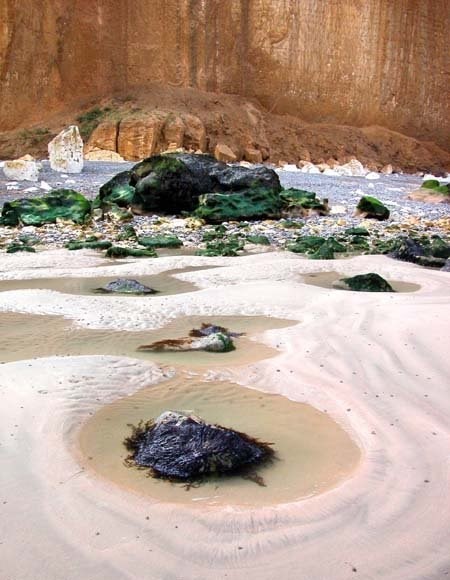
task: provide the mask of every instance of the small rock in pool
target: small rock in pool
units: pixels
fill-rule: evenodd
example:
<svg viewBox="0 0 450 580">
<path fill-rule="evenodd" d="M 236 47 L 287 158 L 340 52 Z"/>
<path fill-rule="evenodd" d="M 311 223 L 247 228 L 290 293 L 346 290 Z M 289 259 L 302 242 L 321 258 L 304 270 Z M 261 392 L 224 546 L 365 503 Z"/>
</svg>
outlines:
<svg viewBox="0 0 450 580">
<path fill-rule="evenodd" d="M 243 335 L 243 333 L 230 332 L 227 328 L 217 325 L 205 323 L 202 323 L 200 329 L 192 329 L 189 334 L 190 337 L 195 337 L 208 336 L 212 334 L 221 333 L 226 335 L 230 337 L 238 337 Z"/>
<path fill-rule="evenodd" d="M 171 411 L 167 411 L 161 414 L 156 420 L 133 427 L 133 434 L 123 442 L 130 453 L 128 460 L 129 464 L 149 468 L 153 476 L 173 480 L 194 481 L 211 474 L 229 474 L 238 473 L 244 469 L 261 464 L 273 457 L 274 452 L 270 445 L 254 439 L 243 433 L 208 423 L 194 415 Z"/>
<path fill-rule="evenodd" d="M 193 336 L 176 339 L 168 339 L 155 342 L 148 345 L 143 345 L 138 348 L 139 351 L 174 352 L 202 351 L 211 352 L 229 352 L 236 349 L 230 336 L 221 332 L 216 332 L 205 336 Z"/>
<path fill-rule="evenodd" d="M 103 287 L 95 289 L 95 292 L 100 293 L 134 294 L 143 295 L 153 294 L 157 292 L 157 291 L 149 287 L 142 284 L 136 280 L 130 279 L 117 279 L 110 282 Z"/>
<path fill-rule="evenodd" d="M 375 273 L 369 273 L 367 274 L 358 275 L 351 277 L 341 279 L 333 283 L 333 286 L 337 288 L 341 288 L 354 291 L 371 292 L 395 292 L 391 285 L 383 278 L 379 275 Z"/>
</svg>

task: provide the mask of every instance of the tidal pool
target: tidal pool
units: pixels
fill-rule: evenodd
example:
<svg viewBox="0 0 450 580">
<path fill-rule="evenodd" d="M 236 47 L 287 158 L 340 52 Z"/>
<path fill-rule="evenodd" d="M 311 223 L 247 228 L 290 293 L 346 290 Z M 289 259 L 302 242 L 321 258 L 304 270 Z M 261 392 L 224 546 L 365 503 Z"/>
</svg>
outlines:
<svg viewBox="0 0 450 580">
<path fill-rule="evenodd" d="M 360 450 L 347 433 L 327 415 L 308 405 L 292 401 L 282 396 L 264 393 L 227 382 L 207 382 L 184 374 L 163 383 L 142 390 L 132 396 L 120 399 L 100 410 L 81 427 L 75 451 L 82 464 L 97 475 L 107 479 L 126 489 L 163 501 L 187 504 L 257 506 L 291 502 L 326 491 L 351 475 L 360 461 Z M 155 418 L 162 412 L 169 409 L 192 412 L 207 421 L 238 430 L 263 441 L 272 443 L 277 457 L 271 463 L 258 467 L 256 471 L 263 478 L 265 487 L 239 476 L 213 477 L 194 487 L 187 488 L 182 484 L 149 477 L 147 471 L 124 464 L 128 454 L 122 442 L 131 432 L 129 425 Z"/>
<path fill-rule="evenodd" d="M 155 296 L 162 295 L 170 295 L 191 292 L 198 290 L 198 287 L 194 284 L 177 278 L 173 275 L 188 272 L 192 272 L 211 268 L 209 267 L 190 267 L 188 268 L 170 270 L 159 274 L 146 276 L 132 275 L 124 275 L 93 277 L 65 277 L 10 280 L 4 280 L 0 281 L 0 291 L 20 290 L 29 289 L 45 289 L 57 291 L 62 293 L 80 295 L 90 295 L 95 294 L 95 289 L 103 287 L 109 282 L 119 278 L 126 278 L 135 279 L 145 285 L 157 290 L 158 294 L 143 296 L 142 298 L 150 299 Z M 125 294 L 101 294 L 104 296 L 128 296 Z M 135 297 L 135 295 L 127 295 Z"/>
<path fill-rule="evenodd" d="M 196 368 L 213 368 L 246 364 L 274 356 L 278 351 L 250 338 L 254 335 L 270 329 L 284 328 L 296 324 L 296 321 L 258 316 L 197 316 L 176 318 L 160 329 L 135 331 L 92 329 L 77 326 L 68 320 L 58 316 L 32 315 L 6 312 L 0 314 L 0 334 L 1 338 L 0 362 L 9 362 L 26 359 L 53 356 L 107 355 L 137 358 L 165 365 L 178 365 Z M 138 346 L 161 340 L 186 336 L 192 328 L 199 328 L 203 322 L 224 326 L 236 332 L 242 332 L 246 335 L 235 339 L 236 350 L 225 353 L 201 352 L 141 352 L 137 350 Z M 141 300 L 151 300 L 151 297 L 142 297 Z"/>
<path fill-rule="evenodd" d="M 305 274 L 302 274 L 303 283 L 327 289 L 340 290 L 347 292 L 351 292 L 353 291 L 340 288 L 335 288 L 332 284 L 342 278 L 350 277 L 349 275 L 345 275 L 334 271 L 328 272 L 321 272 Z M 400 281 L 390 280 L 392 279 L 386 279 L 396 292 L 414 292 L 420 290 L 421 286 L 417 284 Z"/>
</svg>

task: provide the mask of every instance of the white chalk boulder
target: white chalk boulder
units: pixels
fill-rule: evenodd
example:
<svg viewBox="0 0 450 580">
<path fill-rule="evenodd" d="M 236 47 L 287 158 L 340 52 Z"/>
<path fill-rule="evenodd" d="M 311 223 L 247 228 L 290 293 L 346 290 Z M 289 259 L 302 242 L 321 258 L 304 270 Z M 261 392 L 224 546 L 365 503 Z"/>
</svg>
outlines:
<svg viewBox="0 0 450 580">
<path fill-rule="evenodd" d="M 347 163 L 343 165 L 339 165 L 334 167 L 334 171 L 341 176 L 356 176 L 361 177 L 365 176 L 368 172 L 364 167 L 361 162 L 356 159 L 352 159 Z"/>
<path fill-rule="evenodd" d="M 3 165 L 3 171 L 6 177 L 9 179 L 17 181 L 31 181 L 36 182 L 39 178 L 39 172 L 43 166 L 30 155 L 26 155 L 16 160 L 5 161 Z"/>
<path fill-rule="evenodd" d="M 73 125 L 64 130 L 59 134 L 49 143 L 48 147 L 50 163 L 51 168 L 55 171 L 65 173 L 81 173 L 84 164 L 83 155 L 83 142 L 77 126 Z"/>
</svg>

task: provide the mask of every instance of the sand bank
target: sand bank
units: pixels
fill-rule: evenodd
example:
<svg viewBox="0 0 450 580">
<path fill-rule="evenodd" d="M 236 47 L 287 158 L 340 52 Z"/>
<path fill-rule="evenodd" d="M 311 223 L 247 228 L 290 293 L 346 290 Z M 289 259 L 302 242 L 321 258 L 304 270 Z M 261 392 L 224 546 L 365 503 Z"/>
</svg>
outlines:
<svg viewBox="0 0 450 580">
<path fill-rule="evenodd" d="M 346 260 L 317 262 L 282 253 L 238 258 L 216 259 L 175 257 L 109 266 L 89 252 L 74 255 L 61 251 L 32 256 L 0 256 L 2 278 L 107 275 L 147 275 L 168 269 L 209 264 L 219 268 L 179 274 L 183 279 L 196 284 L 201 290 L 188 294 L 157 297 L 150 302 L 131 298 L 68 295 L 48 290 L 17 290 L 0 293 L 0 311 L 61 315 L 80 327 L 131 329 L 153 329 L 180 315 L 264 315 L 288 318 L 300 322 L 288 328 L 266 331 L 257 339 L 278 350 L 278 356 L 248 365 L 207 373 L 211 379 L 225 378 L 256 389 L 268 390 L 327 412 L 359 445 L 363 459 L 352 476 L 333 489 L 302 501 L 250 509 L 237 506 L 196 508 L 144 499 L 82 469 L 73 451 L 80 425 L 101 406 L 165 378 L 155 365 L 129 358 L 97 357 L 61 357 L 14 362 L 0 366 L 0 557 L 2 576 L 8 580 L 123 579 L 289 578 L 440 579 L 450 572 L 449 543 L 450 529 L 449 506 L 450 401 L 448 395 L 448 332 L 450 287 L 448 274 L 428 270 L 380 256 L 366 256 Z M 347 275 L 374 271 L 387 278 L 420 284 L 418 292 L 393 294 L 367 294 L 325 289 L 302 284 L 302 274 L 334 270 Z"/>
</svg>

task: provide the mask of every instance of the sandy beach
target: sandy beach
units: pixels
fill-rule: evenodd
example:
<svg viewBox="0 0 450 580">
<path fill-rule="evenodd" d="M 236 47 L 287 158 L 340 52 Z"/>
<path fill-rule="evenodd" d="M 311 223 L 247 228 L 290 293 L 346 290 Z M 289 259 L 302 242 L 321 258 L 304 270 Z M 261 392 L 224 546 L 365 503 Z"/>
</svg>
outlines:
<svg viewBox="0 0 450 580">
<path fill-rule="evenodd" d="M 78 439 L 81 425 L 104 405 L 172 377 L 176 370 L 141 360 L 103 356 L 53 357 L 14 362 L 0 365 L 0 451 L 3 467 L 0 473 L 0 559 L 4 580 L 56 579 L 125 579 L 288 578 L 441 579 L 450 573 L 448 550 L 450 407 L 448 395 L 448 331 L 450 287 L 447 274 L 377 256 L 318 262 L 282 252 L 235 258 L 169 257 L 106 266 L 104 258 L 86 250 L 73 255 L 63 249 L 31 255 L 0 256 L 1 279 L 29 278 L 151 275 L 178 268 L 207 265 L 216 267 L 176 275 L 200 288 L 196 292 L 152 297 L 151 301 L 134 298 L 69 295 L 50 290 L 17 290 L 0 292 L 0 312 L 62 316 L 78 328 L 141 330 L 157 328 L 180 316 L 238 315 L 280 317 L 299 322 L 287 328 L 268 330 L 256 336 L 258 341 L 276 350 L 278 356 L 230 368 L 209 369 L 197 377 L 229 381 L 306 403 L 327 414 L 345 430 L 361 451 L 361 460 L 352 474 L 331 490 L 297 501 L 260 507 L 179 505 L 127 491 L 84 468 L 79 460 Z M 374 271 L 388 279 L 421 285 L 417 292 L 389 294 L 357 293 L 316 287 L 302 282 L 304 273 L 335 271 L 345 275 Z M 45 340 L 45 317 L 41 337 Z"/>
</svg>

